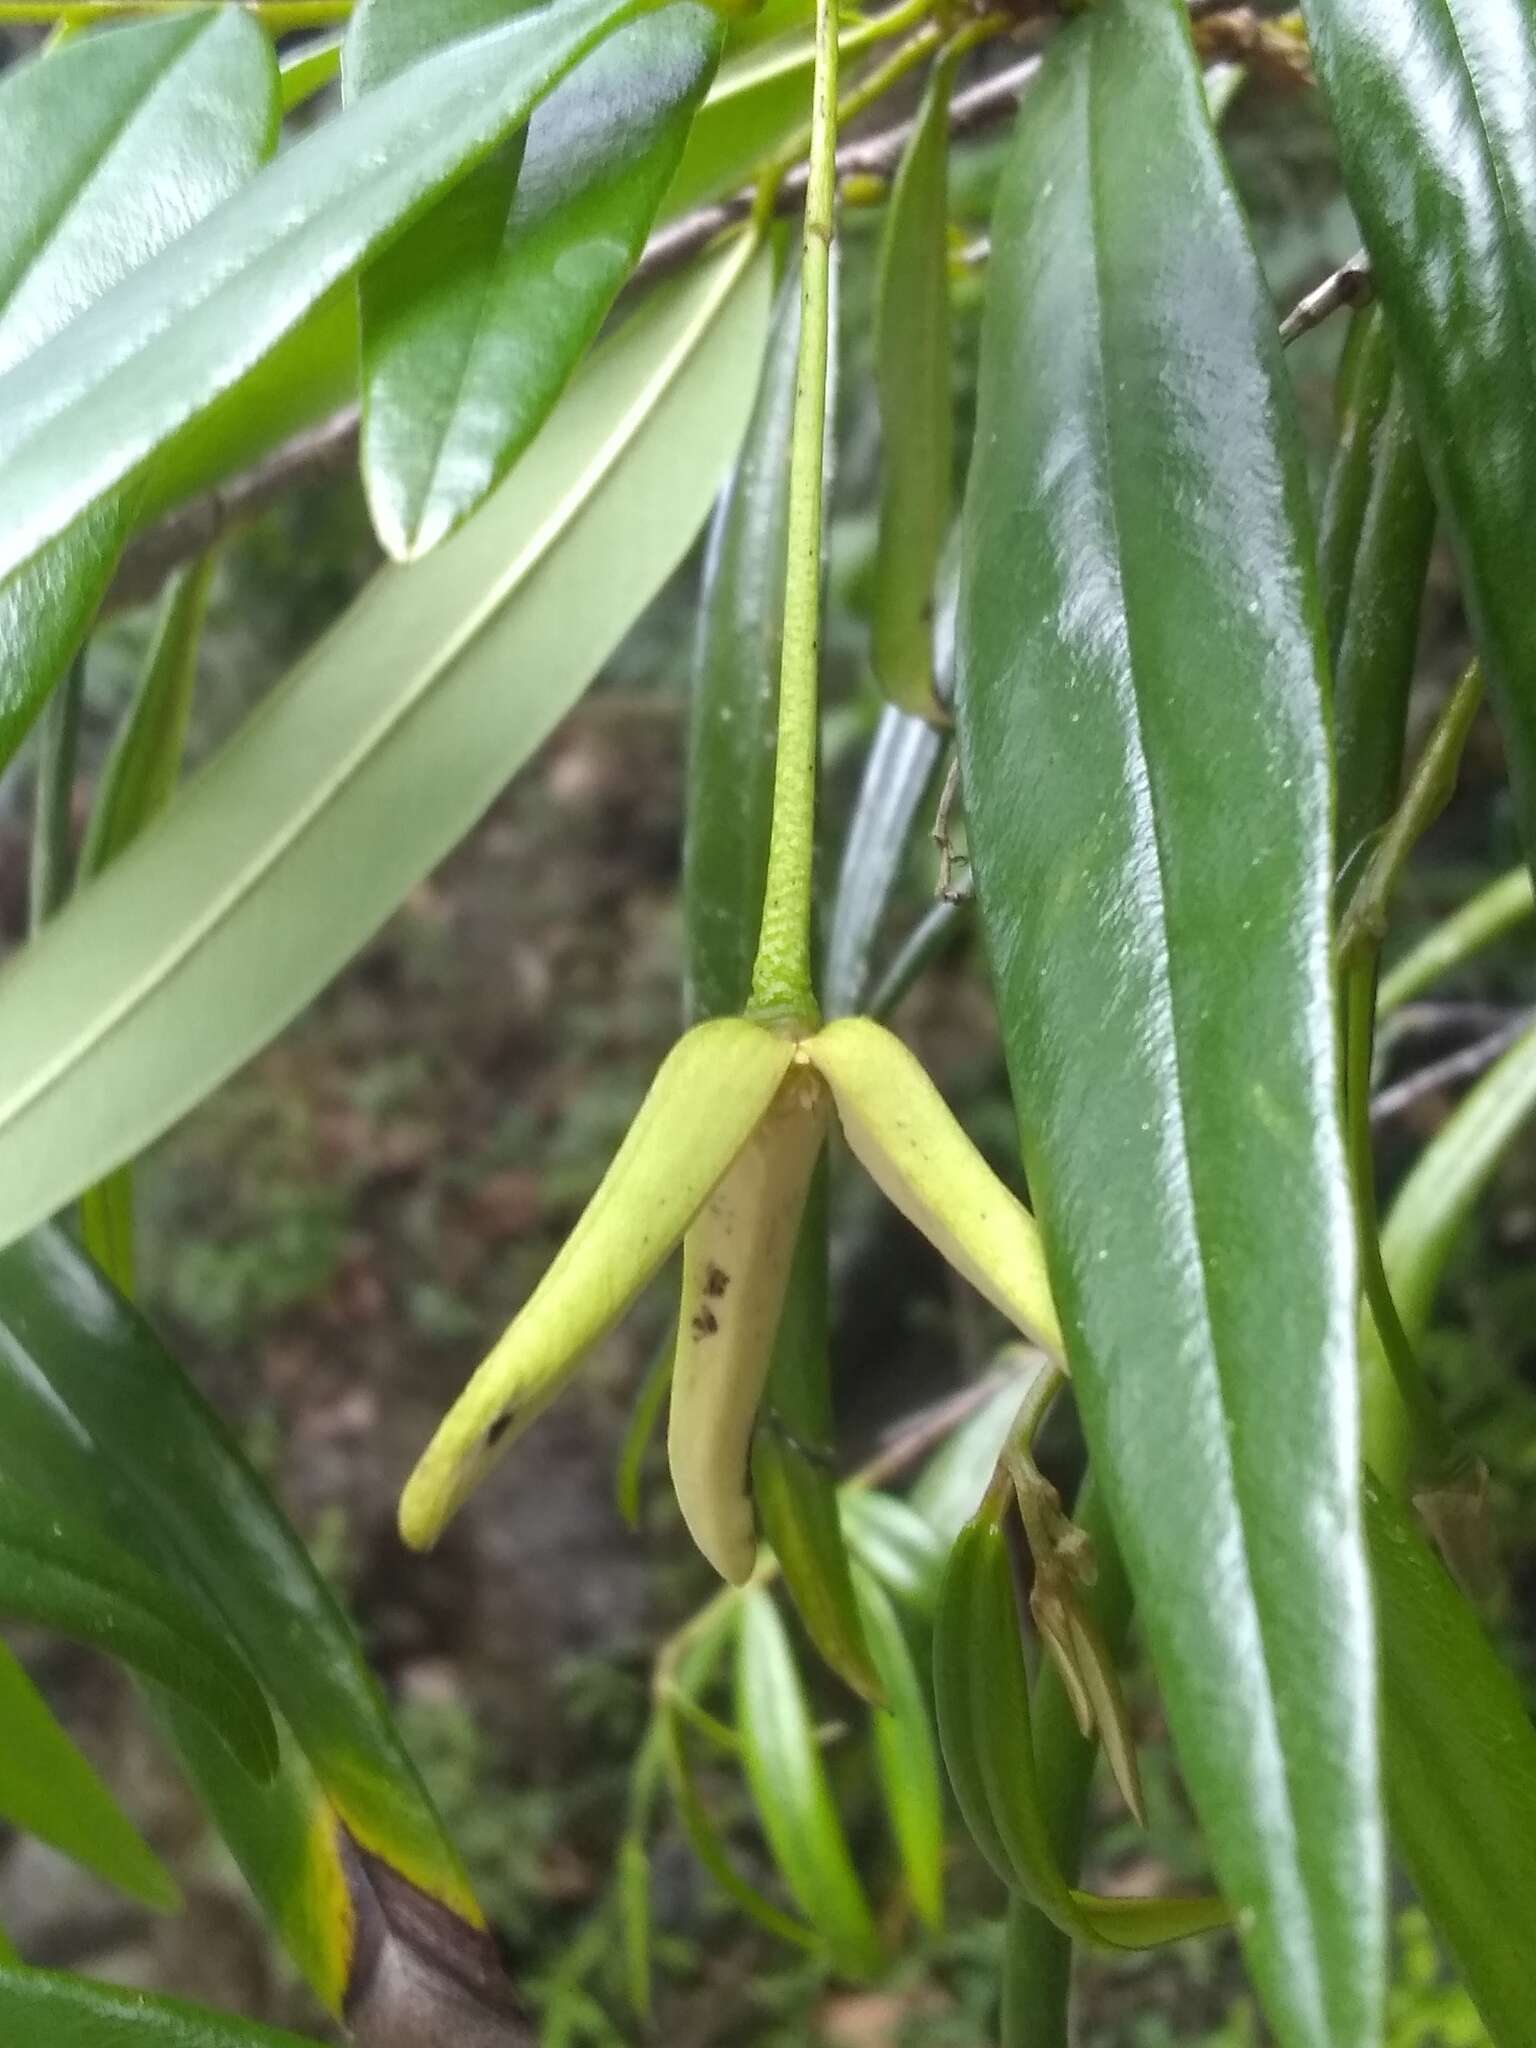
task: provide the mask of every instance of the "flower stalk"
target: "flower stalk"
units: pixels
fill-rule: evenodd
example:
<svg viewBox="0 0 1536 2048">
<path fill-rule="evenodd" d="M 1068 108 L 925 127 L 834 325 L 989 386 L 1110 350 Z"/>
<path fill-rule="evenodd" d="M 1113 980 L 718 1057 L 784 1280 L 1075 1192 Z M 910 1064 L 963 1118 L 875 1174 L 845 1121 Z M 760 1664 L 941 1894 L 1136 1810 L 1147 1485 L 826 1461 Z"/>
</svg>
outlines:
<svg viewBox="0 0 1536 2048">
<path fill-rule="evenodd" d="M 810 155 L 802 240 L 801 317 L 788 501 L 788 536 L 773 809 L 766 891 L 748 1015 L 813 1026 L 820 1020 L 812 984 L 811 925 L 819 716 L 820 615 L 825 433 L 829 349 L 831 248 L 835 225 L 838 64 L 836 0 L 818 0 Z"/>
</svg>

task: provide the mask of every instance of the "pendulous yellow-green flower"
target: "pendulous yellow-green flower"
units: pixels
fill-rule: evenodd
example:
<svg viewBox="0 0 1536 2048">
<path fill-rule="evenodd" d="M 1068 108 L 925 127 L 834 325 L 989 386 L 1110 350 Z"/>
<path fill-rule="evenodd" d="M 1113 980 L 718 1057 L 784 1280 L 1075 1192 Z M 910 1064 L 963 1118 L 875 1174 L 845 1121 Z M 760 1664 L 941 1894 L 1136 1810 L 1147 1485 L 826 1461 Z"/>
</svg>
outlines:
<svg viewBox="0 0 1536 2048">
<path fill-rule="evenodd" d="M 667 1057 L 599 1188 L 541 1282 L 443 1421 L 404 1490 L 400 1520 L 405 1540 L 428 1547 L 499 1454 L 555 1397 L 590 1345 L 622 1315 L 680 1241 L 685 1253 L 669 1433 L 669 1458 L 680 1507 L 700 1550 L 726 1579 L 742 1583 L 753 1571 L 757 1546 L 747 1481 L 750 1442 L 781 1312 L 798 1225 L 813 1168 L 834 1114 L 851 1149 L 884 1193 L 988 1299 L 1024 1333 L 1059 1358 L 1062 1347 L 1034 1219 L 988 1167 L 913 1054 L 892 1034 L 868 1019 L 852 1017 L 796 1036 L 746 1018 L 709 1021 L 687 1032 Z"/>
</svg>

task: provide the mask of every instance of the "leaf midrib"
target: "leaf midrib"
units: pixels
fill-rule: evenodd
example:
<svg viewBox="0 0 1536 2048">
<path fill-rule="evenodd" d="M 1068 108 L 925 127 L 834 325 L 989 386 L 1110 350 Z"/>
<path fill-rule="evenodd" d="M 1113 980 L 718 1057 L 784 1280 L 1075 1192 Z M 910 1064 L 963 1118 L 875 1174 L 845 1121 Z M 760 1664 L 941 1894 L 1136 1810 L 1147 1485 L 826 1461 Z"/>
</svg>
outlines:
<svg viewBox="0 0 1536 2048">
<path fill-rule="evenodd" d="M 373 725 L 275 839 L 238 873 L 198 920 L 124 991 L 7 1102 L 0 1102 L 0 1135 L 11 1129 L 75 1067 L 94 1055 L 158 988 L 167 984 L 226 923 L 265 876 L 296 846 L 375 754 L 428 700 L 436 683 L 487 628 L 518 587 L 536 571 L 562 537 L 576 525 L 589 499 L 610 475 L 713 324 L 757 247 L 755 236 L 744 234 L 724 263 L 715 284 L 673 350 L 642 387 L 638 397 L 551 514 L 449 640 L 439 656 Z"/>
</svg>

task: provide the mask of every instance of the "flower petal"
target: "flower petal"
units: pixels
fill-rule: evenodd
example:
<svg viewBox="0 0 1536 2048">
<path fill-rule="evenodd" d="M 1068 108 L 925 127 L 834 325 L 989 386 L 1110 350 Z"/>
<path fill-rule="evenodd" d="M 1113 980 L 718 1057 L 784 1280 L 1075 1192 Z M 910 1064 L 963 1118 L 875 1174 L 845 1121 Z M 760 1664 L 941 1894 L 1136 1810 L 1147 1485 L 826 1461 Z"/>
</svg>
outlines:
<svg viewBox="0 0 1536 2048">
<path fill-rule="evenodd" d="M 769 1106 L 795 1054 L 791 1044 L 740 1018 L 701 1024 L 684 1036 L 664 1061 L 606 1176 L 535 1291 L 443 1421 L 404 1489 L 400 1511 L 401 1534 L 414 1548 L 428 1547 L 499 1454 L 556 1395 L 588 1346 L 621 1315 L 665 1260 Z"/>
<path fill-rule="evenodd" d="M 953 1116 L 919 1061 L 894 1035 L 867 1018 L 847 1018 L 829 1024 L 803 1044 L 803 1050 L 829 1084 L 844 1134 L 852 1151 L 889 1199 L 923 1232 L 953 1266 L 1023 1332 L 1059 1359 L 1063 1346 L 1037 1229 L 1029 1212 L 999 1180 Z"/>
<path fill-rule="evenodd" d="M 756 1559 L 755 1524 L 747 1480 L 751 1439 L 777 1333 L 811 1173 L 825 1136 L 828 1110 L 826 1088 L 803 1064 L 787 1077 L 768 1112 L 719 1181 L 686 1234 L 677 1349 L 672 1384 L 668 1450 L 674 1487 L 686 1523 L 704 1557 L 728 1580 L 740 1584 L 750 1578 Z"/>
</svg>

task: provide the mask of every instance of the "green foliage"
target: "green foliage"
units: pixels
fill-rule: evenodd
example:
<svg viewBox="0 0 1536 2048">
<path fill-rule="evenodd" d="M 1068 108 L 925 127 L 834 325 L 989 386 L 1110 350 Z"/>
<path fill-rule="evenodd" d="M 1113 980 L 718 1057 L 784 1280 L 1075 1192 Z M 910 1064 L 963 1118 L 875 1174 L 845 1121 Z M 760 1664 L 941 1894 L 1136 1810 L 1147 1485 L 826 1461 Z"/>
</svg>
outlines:
<svg viewBox="0 0 1536 2048">
<path fill-rule="evenodd" d="M 772 0 L 750 19 L 683 0 L 302 0 L 131 22 L 66 2 L 4 9 L 0 127 L 0 835 L 31 797 L 33 933 L 0 974 L 0 1614 L 123 1664 L 308 1990 L 362 2040 L 526 2048 L 535 2025 L 486 1924 L 512 1943 L 548 2048 L 676 2031 L 681 1990 L 722 2000 L 718 2038 L 1010 2047 L 1526 2048 L 1536 2035 L 1536 1756 L 1518 1590 L 1530 1568 L 1529 1172 L 1509 1163 L 1536 1106 L 1536 1034 L 1501 1011 L 1529 999 L 1529 879 L 1472 872 L 1513 850 L 1477 705 L 1483 665 L 1526 838 L 1536 802 L 1536 657 L 1525 554 L 1536 481 L 1536 181 L 1528 161 L 1536 34 L 1527 0 L 1305 0 L 1300 17 L 1129 0 L 1015 16 Z M 320 1504 L 309 1551 L 127 1294 L 170 1308 L 193 1349 L 247 1356 L 274 1448 L 291 1378 L 278 1326 L 325 1296 L 324 1381 L 381 1434 L 353 1464 L 395 1471 L 390 1381 L 358 1388 L 390 1325 L 414 1334 L 437 1383 L 543 1256 L 546 1223 L 595 1201 L 411 1484 L 405 1533 L 426 1542 L 682 1238 L 685 1306 L 621 1450 L 620 1503 L 659 1546 L 648 1446 L 670 1394 L 673 1492 L 725 1585 L 659 1643 L 648 1697 L 623 1597 L 554 1688 L 574 1763 L 535 1783 L 430 1661 L 463 1552 L 403 1574 L 367 1497 Z M 605 670 L 658 732 L 688 696 L 683 803 L 640 747 L 612 746 L 648 803 L 633 840 L 589 731 L 495 821 L 543 930 L 423 911 L 371 999 L 400 1015 L 330 1108 L 271 1063 L 168 1164 L 139 1156 L 284 1028 L 475 825 Z M 0 1814 L 147 1906 L 173 1907 L 176 1887 L 10 1651 L 0 1651 Z M 461 1046 L 411 1013 L 418 990 L 507 964 L 516 1026 L 473 1056 L 487 1135 L 405 1192 L 321 1163 L 321 1124 L 407 1112 L 429 1132 Z M 285 2048 L 295 2036 L 26 1966 L 0 1938 L 0 2036 L 65 2048 Z M 596 1015 L 550 874 L 601 845 L 611 956 L 681 945 L 690 1037 L 624 1137 L 668 1005 Z M 1353 247 L 1353 210 L 1375 302 L 1282 359 L 1274 307 Z M 516 1506 L 561 1605 L 585 1513 L 552 1434 Z M 405 1603 L 403 1734 L 321 1574 L 345 1552 L 371 1609 Z M 1399 1094 L 1411 1113 L 1373 1131 L 1373 1082 L 1469 1019 L 1464 989 L 1499 998 L 1488 1048 Z M 160 592 L 145 661 L 110 716 L 98 610 Z M 823 1153 L 833 1128 L 942 1257 L 947 1293 Z M 350 453 L 358 475 L 241 543 L 226 530 Z M 415 1264 L 362 1271 L 359 1210 L 376 1192 Z M 984 1162 L 914 1053 L 871 1020 L 897 1007 L 987 1143 Z M 1400 909 L 1428 854 L 1451 912 L 1426 935 Z M 347 597 L 339 619 L 275 689 L 254 671 Z M 1423 1903 L 1388 1925 L 1388 1842 Z M 843 1447 L 909 1410 L 850 1479 Z M 667 1549 L 657 1613 L 696 1591 Z M 1510 1569 L 1489 1557 L 1481 1455 Z M 925 839 L 950 717 L 956 758 Z M 996 1351 L 998 1309 L 1031 1341 Z"/>
</svg>

